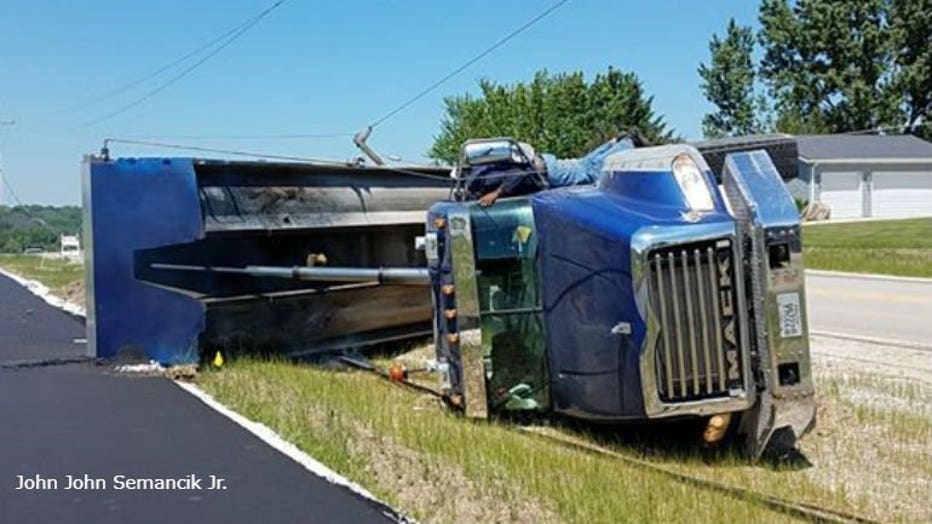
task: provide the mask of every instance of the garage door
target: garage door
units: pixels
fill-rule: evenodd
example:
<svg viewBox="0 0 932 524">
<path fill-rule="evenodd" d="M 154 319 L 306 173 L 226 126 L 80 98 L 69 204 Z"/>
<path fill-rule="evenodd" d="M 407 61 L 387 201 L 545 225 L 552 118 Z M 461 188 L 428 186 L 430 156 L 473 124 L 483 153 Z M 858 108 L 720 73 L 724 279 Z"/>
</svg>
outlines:
<svg viewBox="0 0 932 524">
<path fill-rule="evenodd" d="M 879 173 L 873 173 L 873 185 L 872 216 L 879 217 L 907 217 L 924 215 L 928 216 L 932 215 L 932 173 L 915 172 L 911 173 Z"/>
<path fill-rule="evenodd" d="M 861 186 L 862 174 L 858 172 L 821 172 L 821 178 L 820 201 L 828 204 L 831 210 L 831 218 L 855 218 L 862 217 L 862 205 Z"/>
</svg>

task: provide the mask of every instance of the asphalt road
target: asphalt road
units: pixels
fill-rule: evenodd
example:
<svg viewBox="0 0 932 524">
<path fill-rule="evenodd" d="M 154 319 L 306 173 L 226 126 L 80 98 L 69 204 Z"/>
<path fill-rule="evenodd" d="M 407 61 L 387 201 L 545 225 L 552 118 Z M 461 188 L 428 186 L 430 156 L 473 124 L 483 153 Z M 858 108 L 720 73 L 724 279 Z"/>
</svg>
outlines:
<svg viewBox="0 0 932 524">
<path fill-rule="evenodd" d="M 0 522 L 111 523 L 161 522 L 248 523 L 389 522 L 389 510 L 314 475 L 165 379 L 117 375 L 110 366 L 87 363 L 30 367 L 9 367 L 12 362 L 66 358 L 84 354 L 84 346 L 74 342 L 85 334 L 79 321 L 49 306 L 7 278 L 0 276 L 0 383 Z M 199 490 L 137 491 L 115 489 L 114 475 L 124 475 L 128 478 L 178 478 L 193 474 L 203 479 Z M 65 490 L 67 475 L 105 479 L 107 488 L 97 490 Z M 58 480 L 58 490 L 16 490 L 20 476 Z M 226 489 L 206 490 L 211 475 L 225 479 Z"/>
<path fill-rule="evenodd" d="M 806 289 L 810 330 L 816 332 L 827 332 L 908 342 L 932 347 L 932 282 L 904 281 L 862 276 L 854 277 L 806 273 Z"/>
</svg>

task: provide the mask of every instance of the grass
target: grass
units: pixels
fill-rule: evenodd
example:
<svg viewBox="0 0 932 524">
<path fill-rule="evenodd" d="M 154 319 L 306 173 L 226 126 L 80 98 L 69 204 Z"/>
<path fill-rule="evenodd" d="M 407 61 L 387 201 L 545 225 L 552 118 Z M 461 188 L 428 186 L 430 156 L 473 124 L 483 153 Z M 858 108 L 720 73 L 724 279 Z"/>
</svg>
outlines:
<svg viewBox="0 0 932 524">
<path fill-rule="evenodd" d="M 397 507 L 427 522 L 497 521 L 620 522 L 703 522 L 740 521 L 781 522 L 793 519 L 742 500 L 680 484 L 661 475 L 605 457 L 577 451 L 516 431 L 504 422 L 473 422 L 448 412 L 431 400 L 359 372 L 334 372 L 281 362 L 238 360 L 221 371 L 202 374 L 197 381 L 208 392 L 243 415 L 266 424 L 288 440 Z M 730 452 L 718 455 L 704 452 L 698 445 L 676 451 L 660 445 L 613 438 L 601 430 L 597 436 L 600 442 L 630 456 L 636 456 L 688 473 L 797 500 L 844 509 L 864 510 L 868 503 L 849 499 L 843 486 L 828 488 L 810 481 L 806 468 L 752 464 Z"/>
<path fill-rule="evenodd" d="M 71 262 L 31 255 L 0 255 L 0 267 L 27 279 L 39 281 L 46 286 L 53 292 L 60 295 L 64 293 L 67 287 L 76 282 L 83 282 L 84 274 L 83 264 L 76 262 Z"/>
<path fill-rule="evenodd" d="M 807 268 L 866 273 L 876 273 L 903 276 L 932 277 L 932 218 L 857 222 L 834 224 L 805 225 L 803 229 L 804 263 Z"/>
</svg>

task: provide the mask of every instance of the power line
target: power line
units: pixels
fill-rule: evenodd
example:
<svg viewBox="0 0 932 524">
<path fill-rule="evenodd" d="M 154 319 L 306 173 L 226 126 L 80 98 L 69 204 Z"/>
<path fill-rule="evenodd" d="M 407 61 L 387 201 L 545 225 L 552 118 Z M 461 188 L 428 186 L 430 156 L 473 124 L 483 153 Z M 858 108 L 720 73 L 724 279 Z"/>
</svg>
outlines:
<svg viewBox="0 0 932 524">
<path fill-rule="evenodd" d="M 217 47 L 197 61 L 167 81 L 146 93 L 134 101 L 112 112 L 91 121 L 82 124 L 79 128 L 91 126 L 109 119 L 125 112 L 141 104 L 167 88 L 183 78 L 231 44 L 260 21 L 285 2 L 287 0 L 277 0 L 274 4 L 264 10 L 243 25 Z"/>
<path fill-rule="evenodd" d="M 60 235 L 60 231 L 56 230 L 41 218 L 34 215 L 20 199 L 6 177 L 0 177 L 0 180 L 7 190 L 13 201 L 15 201 L 17 205 L 15 209 L 10 205 L 10 212 L 18 211 L 26 215 L 29 219 L 34 221 L 56 236 Z M 0 192 L 4 188 L 0 185 Z"/>
<path fill-rule="evenodd" d="M 210 48 L 238 31 L 249 24 L 253 23 L 261 15 L 254 15 L 248 19 L 220 34 L 204 44 L 192 50 L 180 57 L 151 72 L 139 77 L 113 89 L 88 100 L 80 105 L 71 108 L 71 110 L 75 110 L 88 106 L 117 95 L 129 90 L 165 72 Z"/>
<path fill-rule="evenodd" d="M 560 0 L 544 11 L 526 23 L 510 33 L 459 67 L 432 84 L 380 118 L 369 126 L 373 128 L 400 112 L 447 81 L 463 71 L 535 24 L 570 0 Z"/>
<path fill-rule="evenodd" d="M 122 135 L 121 138 L 144 140 L 249 140 L 281 140 L 304 139 L 327 139 L 353 137 L 354 133 L 295 133 L 297 134 L 237 135 Z"/>
<path fill-rule="evenodd" d="M 204 152 L 241 156 L 265 159 L 281 160 L 338 166 L 343 167 L 357 165 L 352 162 L 299 156 L 294 156 L 235 150 L 231 150 L 189 145 L 165 143 L 161 142 L 123 138 L 109 138 L 104 141 L 104 149 L 108 148 L 110 143 L 119 143 L 133 145 L 140 145 L 160 148 Z M 426 173 L 417 172 L 410 168 L 406 169 L 392 166 L 379 166 L 383 169 L 411 176 L 437 180 L 448 181 L 448 177 L 440 177 Z"/>
<path fill-rule="evenodd" d="M 124 138 L 107 138 L 104 142 L 105 150 L 109 143 L 118 143 L 134 145 L 139 145 L 162 148 L 224 154 L 238 156 L 244 156 L 257 158 L 304 162 L 345 166 L 349 163 L 341 161 L 297 156 L 262 153 L 238 150 L 231 150 L 189 145 L 175 144 L 153 141 Z"/>
</svg>

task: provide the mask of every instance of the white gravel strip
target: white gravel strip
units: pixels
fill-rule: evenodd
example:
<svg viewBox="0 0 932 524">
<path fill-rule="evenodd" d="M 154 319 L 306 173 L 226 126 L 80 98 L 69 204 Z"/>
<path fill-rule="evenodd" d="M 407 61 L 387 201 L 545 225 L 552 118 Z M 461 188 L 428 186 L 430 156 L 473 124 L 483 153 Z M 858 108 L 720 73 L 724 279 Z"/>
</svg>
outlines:
<svg viewBox="0 0 932 524">
<path fill-rule="evenodd" d="M 901 348 L 906 348 L 925 351 L 932 352 L 932 342 L 925 344 L 917 342 L 866 336 L 867 335 L 851 335 L 851 334 L 820 330 L 810 330 L 810 335 L 820 337 L 832 338 L 882 346 Z"/>
<path fill-rule="evenodd" d="M 880 374 L 898 378 L 906 378 L 932 384 L 932 352 L 927 350 L 873 342 L 813 334 L 810 338 L 813 359 L 825 359 L 840 367 L 848 368 L 856 372 Z"/>
</svg>

